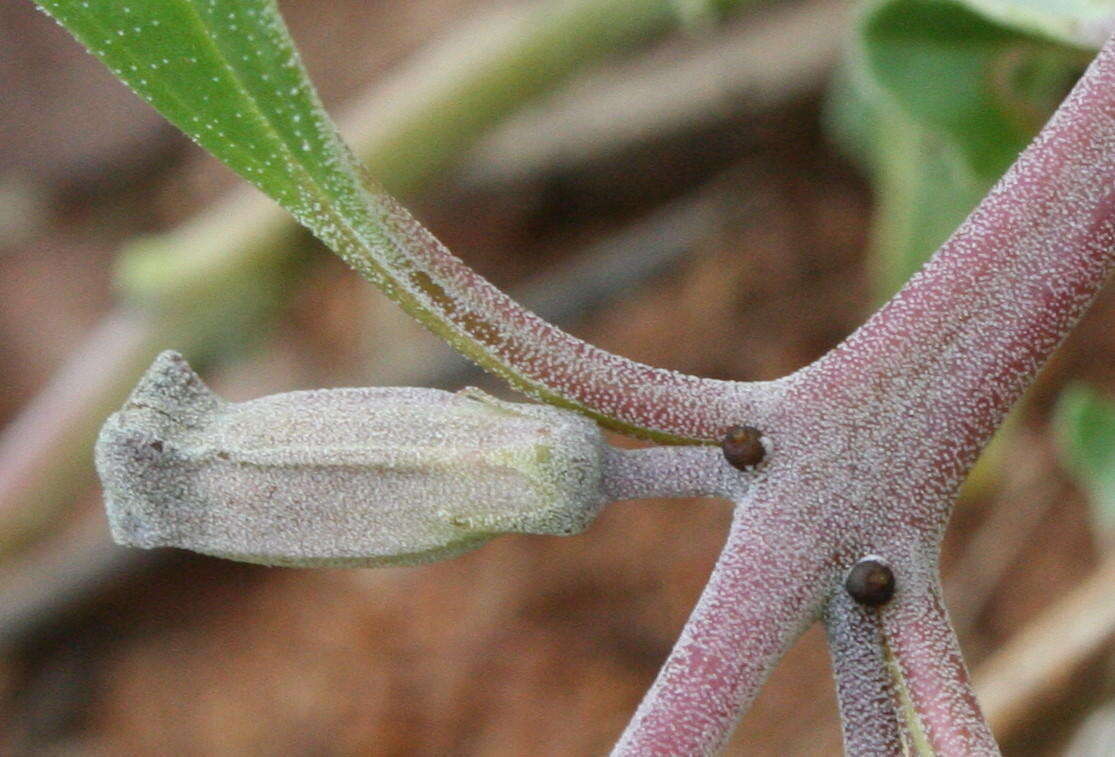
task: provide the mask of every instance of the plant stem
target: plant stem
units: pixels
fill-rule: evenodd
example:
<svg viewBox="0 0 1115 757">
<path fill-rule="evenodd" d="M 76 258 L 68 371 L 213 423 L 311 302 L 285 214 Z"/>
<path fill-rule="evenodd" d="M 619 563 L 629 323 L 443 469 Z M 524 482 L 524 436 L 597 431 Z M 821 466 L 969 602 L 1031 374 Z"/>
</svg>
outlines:
<svg viewBox="0 0 1115 757">
<path fill-rule="evenodd" d="M 663 668 L 613 751 L 614 757 L 652 754 L 693 755 L 714 753 L 725 745 L 741 714 L 749 705 L 781 655 L 816 618 L 825 581 L 823 567 L 811 565 L 807 574 L 787 574 L 785 556 L 778 542 L 754 538 L 757 533 L 767 533 L 763 522 L 768 515 L 759 508 L 738 507 L 726 544 L 699 601 Z"/>
<path fill-rule="evenodd" d="M 956 638 L 949 623 L 938 587 L 933 587 L 929 594 L 903 606 L 900 613 L 883 611 L 884 646 L 890 658 L 890 666 L 902 692 L 902 709 L 912 709 L 907 715 L 908 725 L 906 731 L 917 753 L 937 754 L 946 755 L 973 755 L 998 754 L 998 748 L 978 704 Z"/>
<path fill-rule="evenodd" d="M 83 349 L 67 361 L 40 394 L 0 435 L 0 558 L 47 523 L 91 474 L 91 444 L 101 421 L 123 398 L 161 346 L 172 343 L 189 355 L 203 335 L 198 322 L 226 320 L 219 309 L 256 296 L 257 278 L 281 266 L 289 257 L 301 232 L 287 212 L 251 187 L 243 187 L 196 218 L 162 235 L 138 240 L 122 250 L 120 279 L 129 302 L 104 316 L 85 339 Z M 376 87 L 347 110 L 343 131 L 352 134 L 354 147 L 390 191 L 413 192 L 499 120 L 584 67 L 625 46 L 675 25 L 678 17 L 668 0 L 578 0 L 563 5 L 500 11 L 482 18 L 387 82 Z"/>
<path fill-rule="evenodd" d="M 719 448 L 708 446 L 688 446 L 675 449 L 660 447 L 630 450 L 609 448 L 605 470 L 604 490 L 609 501 L 628 499 L 674 497 L 716 497 L 737 499 L 745 493 L 748 482 L 727 464 Z"/>
<path fill-rule="evenodd" d="M 889 670 L 884 639 L 878 620 L 878 612 L 857 606 L 845 592 L 838 592 L 829 603 L 824 617 L 831 652 L 841 722 L 846 752 L 853 754 L 900 754 L 903 748 L 902 731 L 898 720 L 899 698 L 894 679 Z"/>
<path fill-rule="evenodd" d="M 848 340 L 797 376 L 797 392 L 842 403 L 866 402 L 893 415 L 907 414 L 926 430 L 926 452 L 949 483 L 958 482 L 1006 412 L 1093 299 L 1115 263 L 1115 52 L 1110 41 L 1036 140 L 960 228 L 911 282 Z"/>
<path fill-rule="evenodd" d="M 879 610 L 885 647 L 872 655 L 858 646 L 862 633 L 830 612 L 830 636 L 838 670 L 855 670 L 866 698 L 880 695 L 878 660 L 889 649 L 930 747 L 948 754 L 996 753 L 998 749 L 980 713 L 939 595 L 938 561 L 940 542 L 959 483 L 1001 419 L 1104 283 L 1115 260 L 1115 42 L 1110 40 L 1038 139 L 920 274 L 843 344 L 803 370 L 769 386 L 771 411 L 761 427 L 775 448 L 738 508 L 730 535 L 706 589 L 659 676 L 617 746 L 617 754 L 702 753 L 721 747 L 779 655 L 840 591 L 848 567 L 866 555 L 878 555 L 893 568 L 897 589 L 891 602 Z"/>
</svg>

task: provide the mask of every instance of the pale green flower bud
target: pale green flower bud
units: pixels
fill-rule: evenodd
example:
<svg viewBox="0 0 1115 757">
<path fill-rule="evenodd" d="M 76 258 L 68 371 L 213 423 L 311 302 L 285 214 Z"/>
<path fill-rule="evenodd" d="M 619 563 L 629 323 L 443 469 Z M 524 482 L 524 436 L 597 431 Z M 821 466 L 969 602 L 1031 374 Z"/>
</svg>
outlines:
<svg viewBox="0 0 1115 757">
<path fill-rule="evenodd" d="M 570 534 L 583 530 L 603 505 L 602 474 L 606 446 L 595 423 L 575 413 L 547 406 L 500 402 L 475 390 L 454 394 L 434 389 L 362 388 L 291 392 L 233 404 L 216 397 L 177 353 L 159 355 L 122 409 L 109 418 L 101 432 L 95 454 L 114 538 L 120 543 L 143 547 L 171 546 L 253 562 L 293 565 L 373 565 L 417 563 L 456 555 L 500 533 Z"/>
</svg>

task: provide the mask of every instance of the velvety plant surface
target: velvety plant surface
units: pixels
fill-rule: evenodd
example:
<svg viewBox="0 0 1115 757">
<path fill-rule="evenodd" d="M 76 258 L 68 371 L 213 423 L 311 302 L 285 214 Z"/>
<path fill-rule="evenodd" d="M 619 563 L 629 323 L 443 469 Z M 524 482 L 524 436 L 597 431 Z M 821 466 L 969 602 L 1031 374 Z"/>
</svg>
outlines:
<svg viewBox="0 0 1115 757">
<path fill-rule="evenodd" d="M 782 654 L 809 626 L 823 620 L 832 653 L 846 747 L 850 753 L 982 754 L 998 750 L 979 708 L 942 599 L 938 565 L 941 542 L 959 485 L 1004 416 L 1098 292 L 1115 260 L 1115 45 L 1109 41 L 1042 133 L 928 264 L 855 333 L 821 358 L 781 379 L 755 383 L 699 378 L 634 362 L 577 340 L 522 308 L 454 257 L 401 206 L 368 181 L 321 108 L 274 5 L 262 0 L 162 0 L 130 6 L 58 1 L 41 3 L 118 75 L 188 134 L 280 203 L 352 266 L 459 351 L 539 400 L 558 406 L 543 423 L 559 437 L 563 414 L 579 412 L 613 429 L 674 446 L 623 454 L 585 430 L 573 446 L 517 458 L 529 478 L 565 454 L 564 471 L 588 492 L 577 505 L 592 515 L 604 500 L 644 496 L 717 496 L 735 503 L 728 538 L 706 588 L 660 674 L 614 749 L 616 754 L 700 754 L 720 749 Z M 240 455 L 252 429 L 226 433 L 227 417 L 202 422 L 195 410 L 168 412 L 170 433 L 118 415 L 101 443 L 102 475 L 113 487 L 120 469 L 132 477 L 114 489 L 109 515 L 122 523 L 121 502 L 150 518 L 169 518 L 170 538 L 152 541 L 221 554 L 253 554 L 252 526 L 235 549 L 223 540 L 280 479 L 288 491 L 333 492 L 344 510 L 346 486 L 366 500 L 377 484 L 362 478 L 368 470 L 397 467 L 398 454 L 313 453 L 337 443 L 327 429 L 299 427 L 264 444 L 263 457 L 222 463 L 220 454 Z M 391 554 L 409 558 L 503 531 L 531 530 L 493 515 L 435 545 L 421 529 L 391 544 Z M 267 543 L 265 562 L 297 563 L 315 530 L 311 495 L 308 508 Z M 431 473 L 443 465 L 433 444 L 413 458 L 415 481 L 443 490 Z M 760 446 L 740 460 L 719 442 L 742 426 L 754 428 Z M 569 501 L 560 474 L 546 496 L 507 507 L 548 508 Z M 330 554 L 327 534 L 306 562 L 353 557 L 349 543 Z M 259 403 L 297 410 L 310 396 L 282 395 Z M 189 491 L 190 497 L 168 496 L 159 472 L 174 455 L 171 493 Z M 322 413 L 348 407 L 340 394 L 319 394 Z M 589 517 L 569 516 L 546 533 L 578 530 Z M 368 411 L 377 394 L 364 393 L 351 405 L 354 418 Z M 151 392 L 140 387 L 126 410 L 147 410 Z M 493 439 L 517 413 L 494 414 Z M 175 528 L 200 512 L 200 526 Z M 411 444 L 404 432 L 384 443 Z M 335 523 L 340 510 L 318 514 Z M 186 500 L 191 515 L 173 513 Z"/>
</svg>

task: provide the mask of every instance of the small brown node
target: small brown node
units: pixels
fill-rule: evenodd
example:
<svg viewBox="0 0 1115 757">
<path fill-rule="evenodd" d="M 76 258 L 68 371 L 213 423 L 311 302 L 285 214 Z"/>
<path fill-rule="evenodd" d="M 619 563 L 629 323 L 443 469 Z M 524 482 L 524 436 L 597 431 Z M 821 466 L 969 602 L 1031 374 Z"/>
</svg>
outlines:
<svg viewBox="0 0 1115 757">
<path fill-rule="evenodd" d="M 726 460 L 733 466 L 742 470 L 755 466 L 765 458 L 766 451 L 761 439 L 762 435 L 760 430 L 752 426 L 738 425 L 728 428 L 721 442 L 722 451 Z"/>
<path fill-rule="evenodd" d="M 870 607 L 877 607 L 885 604 L 891 600 L 895 591 L 895 578 L 892 569 L 878 557 L 866 557 L 854 564 L 849 572 L 845 581 L 845 589 L 857 603 Z"/>
</svg>

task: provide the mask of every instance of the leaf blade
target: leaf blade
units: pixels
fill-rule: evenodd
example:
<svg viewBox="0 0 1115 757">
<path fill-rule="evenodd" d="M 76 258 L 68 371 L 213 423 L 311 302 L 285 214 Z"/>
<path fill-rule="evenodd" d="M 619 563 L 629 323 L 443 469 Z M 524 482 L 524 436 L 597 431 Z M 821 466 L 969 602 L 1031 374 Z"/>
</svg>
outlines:
<svg viewBox="0 0 1115 757">
<path fill-rule="evenodd" d="M 1102 539 L 1108 537 L 1115 528 L 1115 402 L 1087 384 L 1072 384 L 1064 390 L 1058 400 L 1052 421 L 1059 450 L 1064 464 L 1086 491 L 1090 502 L 1093 521 Z"/>
<path fill-rule="evenodd" d="M 323 111 L 275 5 L 268 0 L 160 0 L 131 7 L 77 0 L 46 0 L 40 3 L 122 79 L 196 141 L 281 204 L 360 273 L 374 283 L 412 315 L 467 356 L 531 396 L 585 413 L 615 429 L 668 443 L 714 440 L 725 425 L 757 416 L 760 404 L 737 384 L 702 379 L 642 365 L 587 345 L 524 310 L 456 259 L 401 206 L 369 182 Z"/>
</svg>

